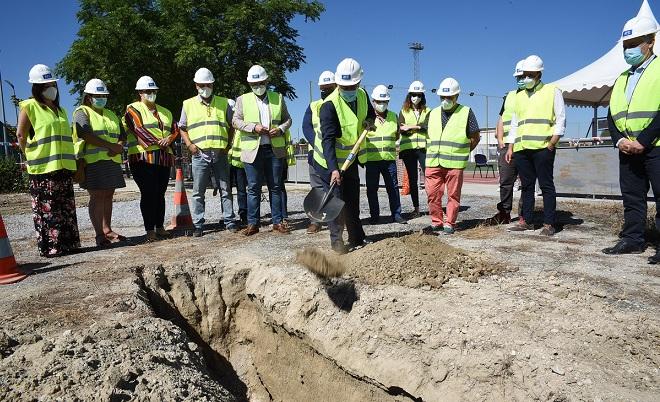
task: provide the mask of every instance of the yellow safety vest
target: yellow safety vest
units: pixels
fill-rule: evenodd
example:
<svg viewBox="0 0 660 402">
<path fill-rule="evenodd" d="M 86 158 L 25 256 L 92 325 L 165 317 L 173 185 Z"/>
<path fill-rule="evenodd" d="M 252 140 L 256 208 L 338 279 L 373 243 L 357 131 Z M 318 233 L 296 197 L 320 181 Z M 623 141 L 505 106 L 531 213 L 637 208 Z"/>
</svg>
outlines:
<svg viewBox="0 0 660 402">
<path fill-rule="evenodd" d="M 652 121 L 660 111 L 660 63 L 657 56 L 646 68 L 643 72 L 633 92 L 630 102 L 628 104 L 625 92 L 629 75 L 628 71 L 623 72 L 618 78 L 614 85 L 610 101 L 610 112 L 613 120 L 617 128 L 631 140 L 635 140 L 639 135 Z M 660 137 L 653 142 L 654 147 L 660 146 Z"/>
<path fill-rule="evenodd" d="M 27 163 L 27 172 L 34 175 L 48 173 L 64 169 L 74 171 L 76 170 L 76 159 L 71 127 L 65 110 L 61 107 L 56 114 L 53 110 L 33 99 L 28 99 L 20 102 L 20 108 L 26 112 L 34 131 L 34 136 L 27 139 L 25 151 Z"/>
<path fill-rule="evenodd" d="M 517 152 L 527 149 L 534 150 L 546 148 L 553 135 L 555 122 L 554 101 L 556 86 L 549 84 L 545 84 L 541 83 L 539 88 L 529 95 L 529 91 L 525 90 L 518 92 L 515 99 L 515 112 L 518 126 L 513 151 Z"/>
<path fill-rule="evenodd" d="M 503 126 L 503 139 L 506 143 L 510 130 L 512 117 L 515 111 L 515 100 L 517 92 L 516 89 L 508 92 L 504 102 L 504 109 L 501 117 Z"/>
<path fill-rule="evenodd" d="M 396 159 L 396 135 L 398 131 L 398 120 L 397 116 L 394 112 L 388 111 L 385 120 L 382 124 L 378 118 L 375 122 L 376 130 L 368 132 L 364 145 L 359 152 L 358 158 L 361 163 L 373 161 L 392 161 Z"/>
<path fill-rule="evenodd" d="M 108 142 L 115 144 L 119 142 L 120 132 L 120 120 L 111 110 L 103 108 L 102 114 L 98 113 L 92 108 L 85 105 L 82 105 L 74 111 L 74 114 L 81 109 L 88 117 L 94 135 Z M 75 153 L 80 157 L 83 157 L 88 164 L 103 160 L 111 160 L 117 163 L 122 163 L 122 155 L 118 154 L 112 157 L 109 156 L 107 148 L 103 147 L 98 147 L 79 138 L 74 125 L 74 136 L 80 140 L 75 145 L 83 148 Z"/>
<path fill-rule="evenodd" d="M 424 149 L 427 145 L 428 134 L 426 130 L 422 129 L 423 130 L 415 130 L 409 131 L 410 135 L 400 135 L 399 151 L 403 151 L 411 149 Z M 415 114 L 412 108 L 407 111 L 402 110 L 401 112 L 404 118 L 405 125 L 421 125 L 426 122 L 430 111 L 429 107 L 425 107 L 420 113 L 418 118 Z"/>
<path fill-rule="evenodd" d="M 334 105 L 342 131 L 342 136 L 336 139 L 335 150 L 338 166 L 341 167 L 348 157 L 360 134 L 363 124 L 368 112 L 368 98 L 364 89 L 359 88 L 357 92 L 357 114 L 353 112 L 350 107 L 339 94 L 338 88 L 336 89 L 325 99 L 323 103 L 330 102 Z M 314 145 L 314 158 L 319 165 L 327 169 L 327 163 L 323 157 L 322 144 L 322 137 L 317 135 Z"/>
<path fill-rule="evenodd" d="M 163 125 L 163 130 L 159 128 L 158 120 L 143 102 L 138 101 L 128 105 L 134 108 L 139 112 L 142 119 L 143 127 L 158 139 L 168 138 L 171 133 L 171 128 L 173 120 L 171 112 L 160 105 L 156 105 L 157 112 Z M 135 133 L 125 125 L 128 133 L 128 155 L 141 153 L 147 151 L 159 150 L 160 148 L 157 144 L 151 145 L 144 149 L 138 142 Z M 171 147 L 167 147 L 167 153 L 173 154 Z"/>
<path fill-rule="evenodd" d="M 261 120 L 256 95 L 251 92 L 242 95 L 243 120 L 248 123 L 252 123 L 261 124 Z M 271 121 L 269 129 L 277 127 L 281 124 L 282 101 L 282 95 L 276 92 L 268 91 L 267 96 L 269 106 Z M 253 132 L 239 131 L 241 138 L 241 148 L 244 150 L 254 150 L 259 146 L 260 140 L 260 135 Z M 285 135 L 280 135 L 275 137 L 271 137 L 271 144 L 273 148 L 283 148 L 286 146 Z"/>
<path fill-rule="evenodd" d="M 234 167 L 243 169 L 244 165 L 241 159 L 241 136 L 236 132 L 232 141 L 232 146 L 228 153 L 229 162 Z"/>
<path fill-rule="evenodd" d="M 192 143 L 201 149 L 207 150 L 212 149 L 225 149 L 228 144 L 228 124 L 226 115 L 228 108 L 228 102 L 227 98 L 217 96 L 213 96 L 209 106 L 201 102 L 199 96 L 195 96 L 183 102 L 183 109 L 185 113 L 187 126 L 186 130 Z"/>
<path fill-rule="evenodd" d="M 441 167 L 449 169 L 464 169 L 468 162 L 470 150 L 470 140 L 467 136 L 467 127 L 470 108 L 459 104 L 449 118 L 445 127 L 442 126 L 442 108 L 438 107 L 432 110 L 429 117 L 428 131 L 429 137 L 427 142 L 426 161 L 426 167 Z"/>
</svg>

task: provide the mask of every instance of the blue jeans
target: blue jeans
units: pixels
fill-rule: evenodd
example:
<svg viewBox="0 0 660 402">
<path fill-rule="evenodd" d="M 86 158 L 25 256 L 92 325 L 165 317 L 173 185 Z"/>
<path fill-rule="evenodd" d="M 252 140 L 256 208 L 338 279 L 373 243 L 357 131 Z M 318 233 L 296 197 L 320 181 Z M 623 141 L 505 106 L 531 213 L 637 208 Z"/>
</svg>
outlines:
<svg viewBox="0 0 660 402">
<path fill-rule="evenodd" d="M 380 177 L 382 174 L 388 196 L 391 215 L 393 218 L 400 217 L 401 211 L 401 204 L 398 189 L 397 170 L 396 161 L 370 161 L 365 163 L 367 196 L 368 200 L 371 218 L 378 218 L 380 215 L 380 211 L 378 197 L 378 192 Z"/>
<path fill-rule="evenodd" d="M 193 222 L 195 228 L 201 229 L 205 221 L 205 193 L 211 177 L 212 172 L 220 190 L 224 224 L 228 227 L 234 225 L 235 216 L 233 210 L 232 194 L 229 182 L 229 165 L 226 153 L 200 150 L 200 153 L 192 156 L 193 189 L 192 196 L 192 209 L 191 213 Z"/>
<path fill-rule="evenodd" d="M 261 191 L 264 178 L 271 193 L 271 208 L 273 224 L 281 224 L 283 219 L 282 208 L 282 171 L 283 167 L 286 163 L 286 158 L 276 158 L 273 153 L 271 145 L 261 145 L 253 163 L 244 163 L 248 184 L 247 193 L 248 225 L 257 225 L 259 221 L 260 217 Z"/>
</svg>

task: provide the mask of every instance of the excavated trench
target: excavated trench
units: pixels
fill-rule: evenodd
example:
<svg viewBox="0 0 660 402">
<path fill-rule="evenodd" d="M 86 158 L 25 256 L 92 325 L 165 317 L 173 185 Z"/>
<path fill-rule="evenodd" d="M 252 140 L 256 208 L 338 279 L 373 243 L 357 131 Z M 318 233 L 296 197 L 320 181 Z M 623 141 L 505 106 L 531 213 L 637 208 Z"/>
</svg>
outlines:
<svg viewBox="0 0 660 402">
<path fill-rule="evenodd" d="M 246 293 L 246 281 L 251 268 L 223 267 L 218 264 L 199 261 L 169 266 L 136 267 L 137 282 L 156 316 L 172 322 L 184 330 L 190 339 L 197 344 L 204 355 L 208 370 L 217 382 L 232 393 L 237 400 L 266 401 L 421 401 L 397 386 L 388 387 L 345 371 L 333 361 L 322 355 L 305 342 L 305 336 L 273 323 L 258 308 L 254 295 Z M 351 284 L 341 283 L 328 289 L 328 295 L 339 309 L 349 309 L 357 297 Z"/>
</svg>

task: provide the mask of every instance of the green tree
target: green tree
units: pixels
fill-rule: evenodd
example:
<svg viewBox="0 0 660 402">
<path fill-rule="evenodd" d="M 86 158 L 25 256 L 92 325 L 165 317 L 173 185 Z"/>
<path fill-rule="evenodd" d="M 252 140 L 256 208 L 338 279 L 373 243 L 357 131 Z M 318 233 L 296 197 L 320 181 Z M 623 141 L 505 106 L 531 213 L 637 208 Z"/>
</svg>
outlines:
<svg viewBox="0 0 660 402">
<path fill-rule="evenodd" d="M 126 106 L 136 99 L 135 83 L 141 75 L 152 75 L 160 88 L 157 102 L 178 115 L 182 101 L 195 93 L 191 77 L 199 67 L 208 67 L 216 78 L 215 92 L 230 97 L 235 97 L 249 90 L 245 80 L 249 66 L 260 63 L 269 73 L 271 85 L 290 99 L 296 98 L 295 91 L 286 78 L 287 73 L 297 70 L 305 60 L 303 49 L 296 42 L 298 31 L 291 27 L 291 21 L 299 16 L 308 21 L 317 21 L 325 7 L 318 1 L 292 0 L 80 0 L 80 9 L 77 16 L 81 26 L 76 39 L 66 55 L 57 65 L 57 71 L 73 88 L 72 93 L 82 94 L 86 82 L 92 78 L 99 78 L 105 81 L 112 93 L 107 106 L 121 114 Z"/>
</svg>

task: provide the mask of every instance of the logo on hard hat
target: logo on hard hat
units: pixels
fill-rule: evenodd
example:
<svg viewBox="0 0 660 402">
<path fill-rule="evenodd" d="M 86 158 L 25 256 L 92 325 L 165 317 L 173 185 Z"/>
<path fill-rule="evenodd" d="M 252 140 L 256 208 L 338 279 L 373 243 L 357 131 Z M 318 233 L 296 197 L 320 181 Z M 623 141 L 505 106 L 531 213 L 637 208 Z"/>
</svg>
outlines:
<svg viewBox="0 0 660 402">
<path fill-rule="evenodd" d="M 343 80 L 350 80 L 351 78 L 351 76 L 349 75 L 342 75 L 341 78 Z"/>
<path fill-rule="evenodd" d="M 624 31 L 622 35 L 623 37 L 632 35 L 632 30 L 628 30 Z"/>
<path fill-rule="evenodd" d="M 415 86 L 417 87 L 412 88 L 415 90 L 419 90 L 422 88 Z"/>
<path fill-rule="evenodd" d="M 261 76 L 258 74 L 253 74 L 252 77 L 253 79 L 257 79 Z"/>
<path fill-rule="evenodd" d="M 330 82 L 331 80 L 331 79 L 326 77 L 326 78 L 323 79 L 323 82 Z"/>
<path fill-rule="evenodd" d="M 151 87 L 155 87 L 155 83 L 153 82 L 151 82 L 147 84 L 149 85 L 147 86 Z"/>
<path fill-rule="evenodd" d="M 100 92 L 106 91 L 105 90 L 105 88 L 103 87 L 96 87 L 96 90 Z"/>
<path fill-rule="evenodd" d="M 383 98 L 387 97 L 387 94 L 379 94 L 379 97 Z"/>
<path fill-rule="evenodd" d="M 442 92 L 450 92 L 450 89 L 448 88 L 442 88 Z"/>
<path fill-rule="evenodd" d="M 44 74 L 43 77 L 43 79 L 52 79 L 52 74 L 50 73 L 46 74 Z"/>
</svg>

